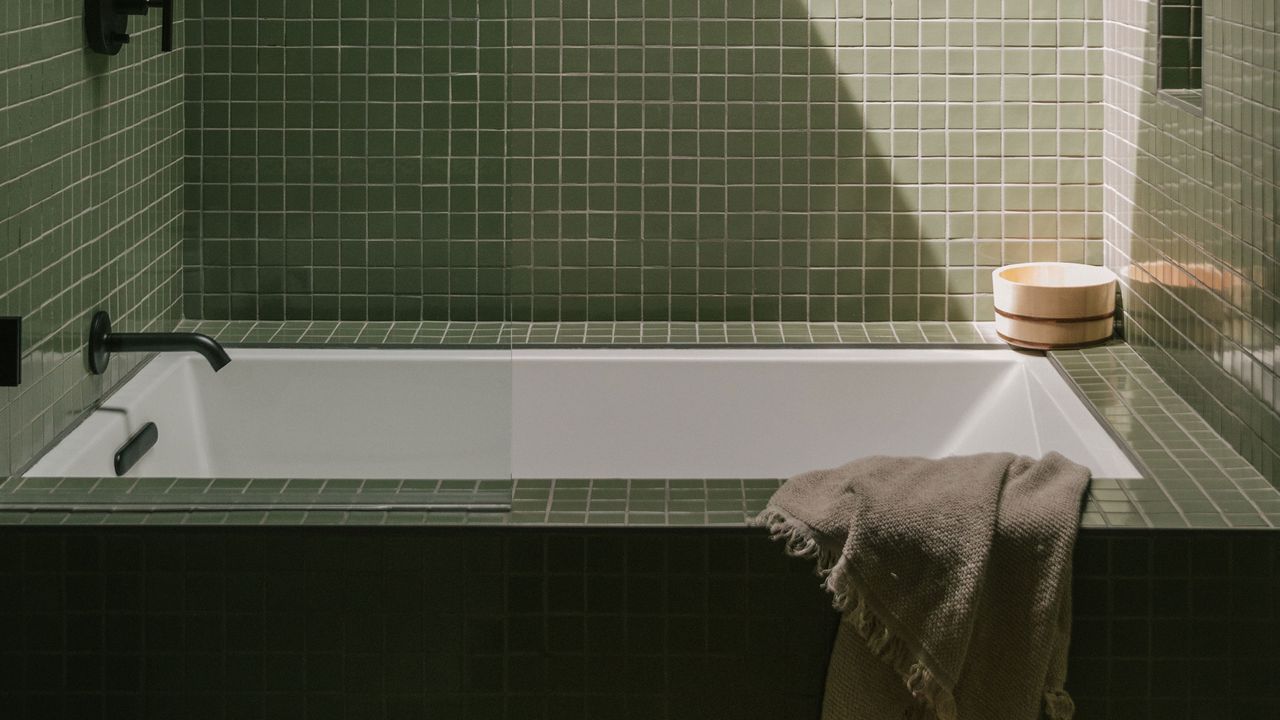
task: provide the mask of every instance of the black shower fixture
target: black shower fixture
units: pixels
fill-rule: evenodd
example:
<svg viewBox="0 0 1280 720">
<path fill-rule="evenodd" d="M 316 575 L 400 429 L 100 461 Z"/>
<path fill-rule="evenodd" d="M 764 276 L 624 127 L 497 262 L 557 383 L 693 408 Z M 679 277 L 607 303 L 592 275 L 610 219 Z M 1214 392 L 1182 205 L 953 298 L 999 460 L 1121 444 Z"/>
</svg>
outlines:
<svg viewBox="0 0 1280 720">
<path fill-rule="evenodd" d="M 162 50 L 170 52 L 173 48 L 173 0 L 85 0 L 85 27 L 88 43 L 92 50 L 102 54 L 115 55 L 130 39 L 127 29 L 129 15 L 144 16 L 153 8 L 159 8 L 162 13 Z"/>
</svg>

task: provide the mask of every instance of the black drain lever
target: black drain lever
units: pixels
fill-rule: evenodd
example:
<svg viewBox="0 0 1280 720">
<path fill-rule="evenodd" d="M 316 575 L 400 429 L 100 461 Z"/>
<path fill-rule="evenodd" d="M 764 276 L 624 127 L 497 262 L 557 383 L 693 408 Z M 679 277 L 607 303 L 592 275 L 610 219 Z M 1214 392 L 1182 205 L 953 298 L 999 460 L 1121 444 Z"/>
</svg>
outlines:
<svg viewBox="0 0 1280 720">
<path fill-rule="evenodd" d="M 116 451 L 114 458 L 114 469 L 117 476 L 123 476 L 154 446 L 158 438 L 158 428 L 154 422 L 148 422 Z"/>
</svg>

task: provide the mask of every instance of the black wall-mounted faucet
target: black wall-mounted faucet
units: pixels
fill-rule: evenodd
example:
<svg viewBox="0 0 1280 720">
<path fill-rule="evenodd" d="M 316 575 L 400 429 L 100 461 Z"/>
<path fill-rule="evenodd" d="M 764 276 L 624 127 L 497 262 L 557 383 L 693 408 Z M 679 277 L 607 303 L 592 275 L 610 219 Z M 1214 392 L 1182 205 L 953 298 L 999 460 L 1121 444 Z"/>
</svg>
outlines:
<svg viewBox="0 0 1280 720">
<path fill-rule="evenodd" d="M 231 360 L 221 345 L 208 336 L 197 333 L 117 333 L 112 331 L 109 314 L 105 311 L 98 311 L 93 316 L 90 327 L 87 352 L 89 369 L 92 374 L 103 374 L 113 352 L 197 352 L 205 358 L 215 372 L 227 365 Z"/>
<path fill-rule="evenodd" d="M 173 5 L 174 0 L 85 0 L 84 20 L 87 39 L 91 49 L 101 54 L 114 55 L 119 53 L 123 45 L 131 41 L 127 31 L 128 15 L 145 16 L 153 7 L 162 10 L 162 51 L 173 51 L 173 32 L 174 28 Z"/>
</svg>

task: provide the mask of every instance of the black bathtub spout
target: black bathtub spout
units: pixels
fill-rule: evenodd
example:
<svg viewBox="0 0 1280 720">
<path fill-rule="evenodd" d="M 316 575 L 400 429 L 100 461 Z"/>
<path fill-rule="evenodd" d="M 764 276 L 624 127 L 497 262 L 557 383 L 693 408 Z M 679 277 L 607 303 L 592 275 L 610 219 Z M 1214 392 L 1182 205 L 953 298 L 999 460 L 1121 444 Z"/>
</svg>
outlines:
<svg viewBox="0 0 1280 720">
<path fill-rule="evenodd" d="M 196 352 L 204 357 L 215 372 L 227 365 L 232 360 L 221 345 L 211 337 L 197 333 L 176 332 L 168 333 L 118 333 L 112 331 L 110 317 L 106 311 L 97 311 L 92 318 L 87 349 L 89 370 L 93 374 L 102 374 L 108 365 L 112 353 L 121 352 Z"/>
</svg>

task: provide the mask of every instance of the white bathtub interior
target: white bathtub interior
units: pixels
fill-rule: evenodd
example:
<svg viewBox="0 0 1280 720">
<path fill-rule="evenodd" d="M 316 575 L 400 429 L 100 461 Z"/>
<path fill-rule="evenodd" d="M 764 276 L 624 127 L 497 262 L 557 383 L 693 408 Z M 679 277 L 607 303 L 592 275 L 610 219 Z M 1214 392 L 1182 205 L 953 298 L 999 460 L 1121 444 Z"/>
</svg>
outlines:
<svg viewBox="0 0 1280 720">
<path fill-rule="evenodd" d="M 779 478 L 873 454 L 940 456 L 991 451 L 1008 451 L 1037 456 L 1053 449 L 1089 467 L 1098 477 L 1137 477 L 1141 475 L 1046 358 L 1001 350 L 920 349 L 521 349 L 513 351 L 337 349 L 231 349 L 232 363 L 216 375 L 197 357 L 158 356 L 26 473 L 30 476 L 111 476 L 114 451 L 147 421 L 157 422 L 159 442 L 128 474 L 159 477 L 352 478 Z"/>
<path fill-rule="evenodd" d="M 528 350 L 515 352 L 513 371 L 513 468 L 517 477 L 742 478 L 781 478 L 875 454 L 941 456 L 1006 450 L 1036 456 L 1053 449 L 1090 467 L 1099 477 L 1139 477 L 1139 473 L 1046 359 L 1005 350 L 913 349 L 642 349 L 638 350 Z"/>
<path fill-rule="evenodd" d="M 231 348 L 232 362 L 215 375 L 202 358 L 184 355 L 158 355 L 27 472 L 27 476 L 113 476 L 113 455 L 146 421 L 157 423 L 158 441 L 127 475 L 162 477 L 271 478 L 505 479 L 510 477 L 511 355 L 502 351 L 276 350 Z"/>
</svg>

